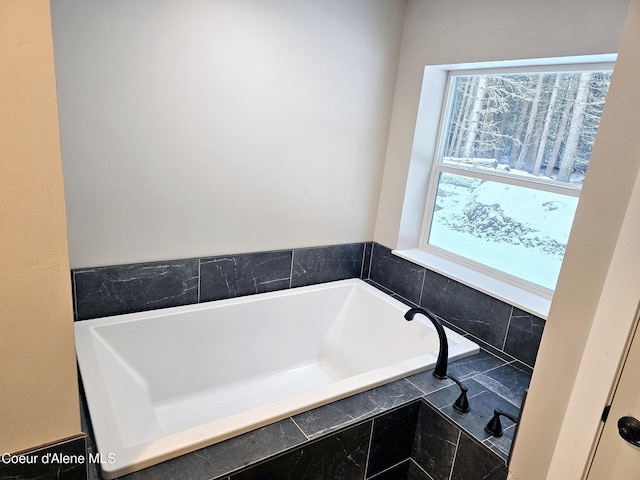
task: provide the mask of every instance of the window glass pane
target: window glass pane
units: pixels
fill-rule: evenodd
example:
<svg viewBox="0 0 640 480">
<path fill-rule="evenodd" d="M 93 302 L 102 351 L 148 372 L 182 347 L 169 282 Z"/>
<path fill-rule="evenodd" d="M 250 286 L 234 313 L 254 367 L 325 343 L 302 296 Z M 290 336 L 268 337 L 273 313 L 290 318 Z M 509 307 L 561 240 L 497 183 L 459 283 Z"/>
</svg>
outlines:
<svg viewBox="0 0 640 480">
<path fill-rule="evenodd" d="M 599 123 L 612 71 L 579 72 L 461 75 L 452 76 L 449 91 L 448 112 L 440 157 L 440 163 L 497 171 L 509 175 L 544 177 L 560 183 L 581 187 Z"/>
<path fill-rule="evenodd" d="M 459 175 L 441 172 L 428 243 L 450 252 L 549 289 L 554 290 L 577 204 L 579 198 Z"/>
</svg>

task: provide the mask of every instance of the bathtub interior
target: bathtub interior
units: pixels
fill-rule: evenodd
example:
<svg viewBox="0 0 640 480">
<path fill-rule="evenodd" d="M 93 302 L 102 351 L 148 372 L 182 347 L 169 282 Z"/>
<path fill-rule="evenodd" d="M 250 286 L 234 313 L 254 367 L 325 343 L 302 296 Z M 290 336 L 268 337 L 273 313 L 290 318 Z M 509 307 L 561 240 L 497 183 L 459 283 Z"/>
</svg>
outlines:
<svg viewBox="0 0 640 480">
<path fill-rule="evenodd" d="M 256 302 L 226 302 L 215 309 L 179 310 L 160 315 L 99 326 L 93 330 L 94 346 L 121 435 L 124 446 L 136 445 L 209 422 L 334 382 L 341 369 L 332 367 L 332 359 L 323 354 L 324 337 L 346 302 L 349 292 L 344 289 L 334 289 L 330 295 L 319 290 L 304 296 L 292 295 L 263 298 L 260 307 L 256 308 Z"/>
<path fill-rule="evenodd" d="M 163 451 L 172 450 L 170 437 L 186 439 L 185 432 L 197 432 L 190 446 L 181 445 L 174 448 L 179 454 L 293 414 L 433 366 L 438 352 L 438 339 L 432 326 L 421 321 L 405 322 L 403 312 L 409 308 L 358 279 L 191 306 L 80 322 L 76 329 L 79 361 L 99 450 L 121 451 L 119 458 L 138 457 L 140 449 L 152 452 L 151 443 L 160 442 Z M 477 353 L 477 345 L 448 330 L 451 358 Z M 156 460 L 171 457 L 165 453 L 152 453 Z"/>
</svg>

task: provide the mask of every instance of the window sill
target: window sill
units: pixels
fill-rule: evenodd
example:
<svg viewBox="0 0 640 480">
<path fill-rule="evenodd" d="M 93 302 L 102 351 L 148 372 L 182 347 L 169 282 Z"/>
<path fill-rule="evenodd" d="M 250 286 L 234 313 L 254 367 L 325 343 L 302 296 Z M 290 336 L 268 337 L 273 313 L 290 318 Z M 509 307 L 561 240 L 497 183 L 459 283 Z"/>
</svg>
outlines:
<svg viewBox="0 0 640 480">
<path fill-rule="evenodd" d="M 461 283 L 544 319 L 547 318 L 551 302 L 551 298 L 530 291 L 497 278 L 491 276 L 433 253 L 415 248 L 414 249 L 392 250 L 393 254 L 455 280 Z"/>
</svg>

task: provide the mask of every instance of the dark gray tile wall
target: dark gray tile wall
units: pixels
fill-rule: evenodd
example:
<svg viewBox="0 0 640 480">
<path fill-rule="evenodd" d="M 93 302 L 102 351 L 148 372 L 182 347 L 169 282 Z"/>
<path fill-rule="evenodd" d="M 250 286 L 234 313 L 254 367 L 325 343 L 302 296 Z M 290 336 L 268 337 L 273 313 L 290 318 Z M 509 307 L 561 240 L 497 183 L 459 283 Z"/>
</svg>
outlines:
<svg viewBox="0 0 640 480">
<path fill-rule="evenodd" d="M 390 249 L 379 244 L 374 244 L 369 278 L 376 283 L 385 287 L 416 305 L 420 304 L 421 293 L 425 275 L 425 269 L 404 259 L 392 254 Z"/>
<path fill-rule="evenodd" d="M 322 247 L 242 254 L 150 263 L 145 263 L 72 270 L 75 319 L 81 320 L 222 299 L 350 278 L 362 278 L 364 258 L 371 255 L 372 243 L 355 243 Z"/>
<path fill-rule="evenodd" d="M 408 459 L 396 465 L 375 476 L 370 478 L 377 480 L 407 480 L 412 463 L 410 459 Z M 426 476 L 424 478 L 428 480 Z"/>
<path fill-rule="evenodd" d="M 367 476 L 373 476 L 403 462 L 411 457 L 414 441 L 414 436 L 421 403 L 415 402 L 379 417 L 374 420 L 371 440 L 370 455 L 367 472 Z"/>
<path fill-rule="evenodd" d="M 432 480 L 412 459 L 408 459 L 381 473 L 372 477 L 368 477 L 372 480 Z"/>
<path fill-rule="evenodd" d="M 450 422 L 436 410 L 423 404 L 415 432 L 415 440 L 412 457 L 421 468 L 434 479 L 448 479 L 451 471 L 457 450 L 460 433 L 460 429 Z"/>
<path fill-rule="evenodd" d="M 360 278 L 362 271 L 364 250 L 364 243 L 357 244 L 340 245 L 325 247 L 299 249 L 293 250 L 293 264 L 291 282 L 291 287 L 297 287 L 350 278 Z"/>
<path fill-rule="evenodd" d="M 291 276 L 292 251 L 278 251 L 231 256 L 213 257 L 200 259 L 200 294 L 199 301 L 204 302 L 290 288 Z"/>
<path fill-rule="evenodd" d="M 458 454 L 455 461 L 451 477 L 452 480 L 469 480 L 473 479 L 494 480 L 506 480 L 508 471 L 506 466 L 498 456 L 486 451 L 486 449 L 469 436 L 461 432 L 460 438 L 458 444 Z M 462 456 L 459 452 L 463 452 Z"/>
<path fill-rule="evenodd" d="M 277 479 L 300 478 L 322 480 L 362 479 L 381 480 L 437 480 L 487 478 L 493 480 L 506 480 L 507 468 L 504 460 L 448 419 L 441 411 L 424 401 L 415 401 L 370 420 L 346 428 L 259 464 L 241 472 L 230 476 L 229 480 Z"/>
<path fill-rule="evenodd" d="M 481 339 L 495 347 L 501 349 L 507 332 L 512 306 L 432 271 L 426 270 L 420 306 L 427 308 L 459 328 Z"/>
<path fill-rule="evenodd" d="M 533 366 L 536 358 L 545 324 L 543 319 L 514 307 L 511 317 L 508 331 L 504 346 L 504 351 L 519 359 L 529 366 Z"/>
<path fill-rule="evenodd" d="M 409 469 L 407 475 L 406 480 L 432 480 L 424 470 L 418 466 L 416 462 L 412 459 L 409 464 Z M 400 478 L 397 479 L 400 480 Z"/>
<path fill-rule="evenodd" d="M 369 444 L 371 436 L 372 421 L 368 421 L 308 444 L 237 474 L 231 476 L 229 480 L 247 480 L 266 479 L 273 480 L 300 479 L 319 480 L 330 479 L 359 480 L 365 477 Z"/>
<path fill-rule="evenodd" d="M 537 353 L 545 324 L 544 320 L 435 272 L 407 261 L 392 254 L 390 249 L 374 242 L 372 249 L 369 280 L 385 292 L 398 297 L 409 305 L 426 307 L 443 319 L 448 326 L 459 333 L 472 335 L 481 345 L 499 356 L 517 359 L 530 367 L 534 366 Z"/>
<path fill-rule="evenodd" d="M 319 440 L 293 450 L 228 477 L 228 480 L 282 479 L 299 478 L 315 480 L 425 480 L 474 479 L 505 480 L 508 472 L 505 462 L 427 403 L 414 402 L 368 421 L 349 427 Z"/>
<path fill-rule="evenodd" d="M 487 479 L 494 480 L 505 480 L 508 472 L 505 462 L 486 447 L 453 423 L 439 411 L 425 402 L 421 408 L 415 435 L 413 458 L 417 465 L 434 480 L 448 480 L 454 478 L 460 480 Z"/>
<path fill-rule="evenodd" d="M 83 319 L 142 311 L 194 303 L 198 301 L 198 260 L 184 260 L 93 268 L 74 271 L 75 303 L 77 318 Z"/>
</svg>

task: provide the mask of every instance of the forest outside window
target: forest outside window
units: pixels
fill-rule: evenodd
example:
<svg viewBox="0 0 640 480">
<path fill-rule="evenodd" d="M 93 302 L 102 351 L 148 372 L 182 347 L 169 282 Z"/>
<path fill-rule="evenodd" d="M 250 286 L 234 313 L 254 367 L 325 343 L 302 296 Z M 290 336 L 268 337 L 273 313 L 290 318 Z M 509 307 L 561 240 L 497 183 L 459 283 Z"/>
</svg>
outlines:
<svg viewBox="0 0 640 480">
<path fill-rule="evenodd" d="M 574 66 L 569 68 L 555 67 L 551 70 L 450 72 L 435 161 L 432 170 L 421 243 L 422 248 L 446 256 L 490 274 L 541 292 L 554 290 L 611 78 L 612 65 Z"/>
</svg>

